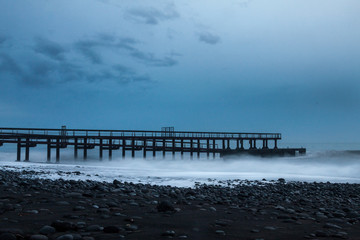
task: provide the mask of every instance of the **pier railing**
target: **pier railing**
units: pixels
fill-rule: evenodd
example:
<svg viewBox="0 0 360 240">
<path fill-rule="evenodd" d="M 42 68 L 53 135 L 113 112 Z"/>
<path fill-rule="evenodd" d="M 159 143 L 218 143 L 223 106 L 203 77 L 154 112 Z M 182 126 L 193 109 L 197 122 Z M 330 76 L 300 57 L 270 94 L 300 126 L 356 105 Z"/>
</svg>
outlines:
<svg viewBox="0 0 360 240">
<path fill-rule="evenodd" d="M 99 136 L 106 137 L 134 137 L 165 138 L 163 137 L 172 138 L 182 138 L 225 139 L 281 139 L 281 133 L 249 133 L 227 132 L 203 132 L 181 131 L 174 131 L 170 132 L 162 131 L 154 131 L 132 130 L 107 130 L 85 129 L 57 129 L 23 128 L 0 128 L 0 134 L 9 136 L 16 135 L 50 136 L 54 136 L 81 137 L 87 136 L 90 137 L 95 137 Z"/>
</svg>

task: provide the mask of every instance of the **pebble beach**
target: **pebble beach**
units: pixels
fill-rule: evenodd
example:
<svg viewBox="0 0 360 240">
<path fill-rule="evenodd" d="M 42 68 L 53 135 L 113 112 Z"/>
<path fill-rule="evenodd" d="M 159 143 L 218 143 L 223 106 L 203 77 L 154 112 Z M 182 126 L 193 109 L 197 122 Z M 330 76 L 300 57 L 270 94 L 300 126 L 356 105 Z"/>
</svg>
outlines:
<svg viewBox="0 0 360 240">
<path fill-rule="evenodd" d="M 265 179 L 257 181 L 239 180 L 230 180 L 221 185 L 213 184 L 197 184 L 192 188 L 124 182 L 115 179 L 112 183 L 87 180 L 44 179 L 37 177 L 37 172 L 24 170 L 20 171 L 0 170 L 0 240 L 26 239 L 35 240 L 53 239 L 58 240 L 129 239 L 269 239 L 360 239 L 360 184 L 288 181 L 282 178 L 270 181 Z"/>
</svg>

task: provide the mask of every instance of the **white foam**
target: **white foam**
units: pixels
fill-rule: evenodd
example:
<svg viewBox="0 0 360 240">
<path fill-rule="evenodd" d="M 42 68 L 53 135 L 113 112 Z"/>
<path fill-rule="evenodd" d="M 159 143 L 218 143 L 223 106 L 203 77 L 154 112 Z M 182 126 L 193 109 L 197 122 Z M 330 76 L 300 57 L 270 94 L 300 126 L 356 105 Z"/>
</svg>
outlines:
<svg viewBox="0 0 360 240">
<path fill-rule="evenodd" d="M 257 158 L 248 156 L 236 157 L 229 159 L 191 159 L 187 158 L 183 159 L 177 158 L 178 159 L 167 158 L 163 159 L 121 158 L 116 158 L 111 161 L 107 160 L 100 161 L 95 159 L 87 161 L 80 160 L 76 161 L 72 158 L 70 153 L 64 155 L 60 164 L 50 163 L 45 163 L 44 157 L 45 153 L 33 151 L 32 154 L 32 159 L 39 159 L 31 162 L 17 162 L 8 160 L 14 157 L 12 153 L 4 153 L 0 154 L 0 165 L 2 169 L 15 170 L 15 171 L 28 170 L 39 172 L 38 177 L 54 179 L 63 178 L 63 179 L 84 180 L 89 179 L 99 181 L 111 182 L 115 179 L 128 182 L 178 186 L 187 187 L 192 187 L 196 182 L 212 184 L 220 181 L 237 179 L 260 180 L 264 178 L 268 180 L 276 180 L 279 178 L 284 178 L 289 181 L 322 181 L 339 182 L 360 183 L 360 179 L 358 174 L 360 171 L 360 164 L 359 155 L 341 151 L 331 151 L 313 152 L 301 157 L 269 158 Z M 80 175 L 73 173 L 75 171 L 79 171 Z"/>
</svg>

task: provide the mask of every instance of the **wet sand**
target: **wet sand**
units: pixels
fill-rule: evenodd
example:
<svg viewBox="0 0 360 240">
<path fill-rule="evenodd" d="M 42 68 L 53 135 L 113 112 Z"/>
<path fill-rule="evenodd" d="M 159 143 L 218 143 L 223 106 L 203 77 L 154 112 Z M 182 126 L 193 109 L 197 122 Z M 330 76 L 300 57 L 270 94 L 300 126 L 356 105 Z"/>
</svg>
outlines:
<svg viewBox="0 0 360 240">
<path fill-rule="evenodd" d="M 286 182 L 283 178 L 273 182 L 263 181 L 248 181 L 232 180 L 227 182 L 228 187 L 213 185 L 198 185 L 194 188 L 185 188 L 126 183 L 115 180 L 111 183 L 87 181 L 37 179 L 36 172 L 30 171 L 15 172 L 0 170 L 0 240 L 21 239 L 43 240 L 50 239 L 66 240 L 81 239 L 85 240 L 100 239 L 252 239 L 360 239 L 360 184 Z"/>
</svg>

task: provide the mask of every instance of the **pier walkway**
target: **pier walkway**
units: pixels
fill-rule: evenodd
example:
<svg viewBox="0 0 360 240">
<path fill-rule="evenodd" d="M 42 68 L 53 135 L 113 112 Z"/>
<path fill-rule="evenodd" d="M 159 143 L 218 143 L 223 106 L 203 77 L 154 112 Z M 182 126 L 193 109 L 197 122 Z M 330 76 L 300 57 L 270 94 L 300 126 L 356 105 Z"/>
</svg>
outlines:
<svg viewBox="0 0 360 240">
<path fill-rule="evenodd" d="M 189 153 L 192 158 L 195 153 L 199 158 L 201 153 L 215 157 L 217 153 L 220 157 L 228 155 L 248 153 L 258 155 L 294 155 L 298 153 L 302 154 L 306 152 L 306 149 L 278 149 L 278 142 L 281 138 L 281 133 L 248 133 L 226 132 L 197 132 L 175 131 L 173 127 L 166 127 L 159 131 L 117 130 L 74 129 L 68 129 L 64 126 L 60 129 L 22 128 L 0 128 L 0 147 L 4 144 L 17 144 L 17 161 L 21 161 L 22 149 L 25 149 L 25 161 L 29 161 L 30 157 L 30 149 L 40 145 L 45 145 L 47 149 L 47 161 L 51 161 L 52 149 L 55 149 L 55 158 L 58 163 L 60 159 L 60 150 L 65 148 L 72 147 L 74 152 L 74 158 L 78 158 L 79 151 L 82 151 L 83 159 L 87 159 L 88 153 L 91 149 L 98 148 L 99 154 L 101 160 L 106 150 L 110 160 L 112 157 L 113 151 L 118 150 L 122 151 L 122 157 L 127 156 L 126 152 L 131 152 L 131 156 L 135 158 L 135 152 L 141 152 L 145 159 L 150 152 L 154 158 L 159 151 L 165 156 L 166 152 L 170 152 L 174 155 L 179 152 L 183 157 L 184 153 Z M 273 148 L 268 147 L 270 142 Z"/>
</svg>

